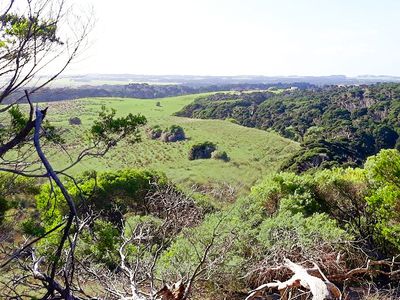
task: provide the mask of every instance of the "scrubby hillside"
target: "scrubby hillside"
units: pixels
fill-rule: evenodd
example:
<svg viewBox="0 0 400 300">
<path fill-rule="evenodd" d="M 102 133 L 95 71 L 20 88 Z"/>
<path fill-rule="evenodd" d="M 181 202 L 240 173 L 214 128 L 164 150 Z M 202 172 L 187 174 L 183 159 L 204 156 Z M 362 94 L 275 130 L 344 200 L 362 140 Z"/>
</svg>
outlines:
<svg viewBox="0 0 400 300">
<path fill-rule="evenodd" d="M 341 165 L 357 166 L 364 162 L 367 156 L 377 153 L 380 149 L 391 148 L 395 147 L 400 131 L 399 113 L 400 107 L 400 84 L 377 84 L 368 86 L 330 87 L 308 90 L 293 90 L 274 95 L 269 93 L 259 93 L 234 95 L 224 94 L 217 96 L 198 98 L 177 114 L 185 117 L 229 119 L 242 125 L 264 129 L 272 129 L 286 137 L 302 143 L 302 149 L 287 162 L 283 168 L 299 172 L 316 167 L 329 167 Z"/>
<path fill-rule="evenodd" d="M 119 270 L 136 266 L 134 279 L 141 282 L 140 288 L 152 283 L 153 277 L 155 286 L 161 287 L 164 280 L 171 282 L 190 276 L 199 270 L 191 299 L 245 299 L 247 291 L 263 283 L 287 279 L 291 273 L 282 266 L 285 257 L 312 269 L 317 264 L 330 282 L 338 286 L 345 299 L 398 299 L 399 262 L 398 257 L 400 249 L 399 236 L 400 153 L 396 150 L 383 150 L 378 155 L 368 158 L 365 168 L 349 169 L 320 170 L 312 176 L 289 173 L 270 174 L 249 193 L 223 209 L 216 208 L 193 195 L 186 194 L 170 184 L 164 175 L 153 171 L 129 169 L 112 172 L 88 172 L 65 181 L 69 192 L 79 207 L 79 213 L 85 216 L 96 215 L 82 230 L 75 257 L 80 263 L 75 268 L 82 279 L 82 289 L 103 298 L 121 299 L 106 290 L 117 291 L 129 283 L 127 275 Z M 13 181 L 13 177 L 0 174 L 1 196 L 6 206 L 0 208 L 0 230 L 3 244 L 23 243 L 22 235 L 36 237 L 60 223 L 68 210 L 57 189 L 51 193 L 51 184 L 42 185 L 33 179 Z M 19 293 L 8 288 L 7 283 L 15 277 L 30 273 L 15 262 L 3 269 L 0 275 L 0 295 L 15 295 Z M 46 257 L 51 257 L 59 237 L 52 235 L 37 244 L 35 251 Z M 20 286 L 20 291 L 32 295 L 41 295 L 44 287 L 36 280 Z M 293 295 L 302 294 L 301 290 L 291 289 Z M 11 186 L 18 187 L 18 193 L 12 192 Z M 25 277 L 18 279 L 24 284 Z M 274 293 L 266 289 L 265 294 Z"/>
</svg>

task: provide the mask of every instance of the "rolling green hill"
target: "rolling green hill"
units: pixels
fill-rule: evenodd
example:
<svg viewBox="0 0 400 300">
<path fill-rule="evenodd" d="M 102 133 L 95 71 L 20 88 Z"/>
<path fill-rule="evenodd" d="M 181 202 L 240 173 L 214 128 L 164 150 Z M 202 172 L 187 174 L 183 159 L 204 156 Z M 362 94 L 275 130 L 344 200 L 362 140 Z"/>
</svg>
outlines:
<svg viewBox="0 0 400 300">
<path fill-rule="evenodd" d="M 299 145 L 274 133 L 251 128 L 247 128 L 227 121 L 217 120 L 203 120 L 178 117 L 172 115 L 194 100 L 198 95 L 184 96 L 151 100 L 108 98 L 93 98 L 53 103 L 49 103 L 49 118 L 53 124 L 67 131 L 66 135 L 67 139 L 65 149 L 74 155 L 84 146 L 84 131 L 98 115 L 102 105 L 116 109 L 118 115 L 125 115 L 129 113 L 141 113 L 147 117 L 149 126 L 158 125 L 162 128 L 175 124 L 183 127 L 188 140 L 174 143 L 167 143 L 149 139 L 143 134 L 142 142 L 134 145 L 120 144 L 117 149 L 112 150 L 103 160 L 88 159 L 70 171 L 74 174 L 90 169 L 103 170 L 138 167 L 144 167 L 162 171 L 172 180 L 187 187 L 196 184 L 207 190 L 212 190 L 216 185 L 220 187 L 227 184 L 234 185 L 240 192 L 248 190 L 257 180 L 270 173 L 277 170 L 284 161 L 299 149 Z M 188 161 L 188 153 L 192 144 L 208 141 L 216 143 L 219 150 L 226 151 L 230 158 L 229 163 L 213 159 Z M 55 149 L 55 155 L 51 158 L 57 167 L 62 167 L 63 162 L 69 161 L 67 155 L 60 149 Z M 79 117 L 83 125 L 69 125 L 68 120 L 72 117 Z M 160 106 L 155 105 L 160 101 Z"/>
</svg>

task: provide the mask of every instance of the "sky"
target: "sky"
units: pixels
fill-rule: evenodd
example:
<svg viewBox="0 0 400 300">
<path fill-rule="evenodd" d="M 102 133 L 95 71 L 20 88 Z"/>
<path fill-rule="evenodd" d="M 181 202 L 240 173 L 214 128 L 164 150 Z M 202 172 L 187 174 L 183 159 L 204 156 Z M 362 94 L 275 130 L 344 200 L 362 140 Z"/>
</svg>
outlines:
<svg viewBox="0 0 400 300">
<path fill-rule="evenodd" d="M 99 73 L 110 74 L 122 73 L 156 75 L 256 75 L 279 76 L 302 75 L 326 75 L 339 74 L 351 76 L 368 74 L 375 75 L 400 75 L 400 0 L 111 0 L 71 0 L 77 2 L 74 6 L 76 12 L 89 11 L 89 7 L 93 7 L 96 23 L 90 37 L 90 45 L 66 73 L 73 74 Z"/>
</svg>

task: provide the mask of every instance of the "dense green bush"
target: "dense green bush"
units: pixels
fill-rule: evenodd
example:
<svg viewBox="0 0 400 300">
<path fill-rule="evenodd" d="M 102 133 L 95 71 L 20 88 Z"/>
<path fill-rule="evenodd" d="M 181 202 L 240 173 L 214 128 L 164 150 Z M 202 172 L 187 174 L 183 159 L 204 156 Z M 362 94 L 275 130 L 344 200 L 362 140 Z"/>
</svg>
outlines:
<svg viewBox="0 0 400 300">
<path fill-rule="evenodd" d="M 82 257 L 89 257 L 92 259 L 92 263 L 99 263 L 104 265 L 111 270 L 113 270 L 118 266 L 120 258 L 118 251 L 121 244 L 121 235 L 119 230 L 114 224 L 102 219 L 96 219 L 90 231 L 83 231 L 80 242 L 77 249 L 77 256 Z"/>
<path fill-rule="evenodd" d="M 323 170 L 307 175 L 297 175 L 289 173 L 283 173 L 270 176 L 261 184 L 252 189 L 252 195 L 259 201 L 264 201 L 264 206 L 271 216 L 281 210 L 289 211 L 293 214 L 301 213 L 305 216 L 310 216 L 315 213 L 324 213 L 336 220 L 339 226 L 362 242 L 365 250 L 383 256 L 400 251 L 400 178 L 400 153 L 396 150 L 382 150 L 379 154 L 369 157 L 363 169 L 339 168 L 328 170 Z"/>
<path fill-rule="evenodd" d="M 343 230 L 338 227 L 335 221 L 325 214 L 315 214 L 309 217 L 304 217 L 302 213 L 293 214 L 283 209 L 276 217 L 268 218 L 260 225 L 260 232 L 258 236 L 258 240 L 265 251 L 271 253 L 285 253 L 289 254 L 294 249 L 300 250 L 311 257 L 318 257 L 320 249 L 318 246 L 323 244 L 338 245 L 338 242 L 349 241 L 353 238 Z M 302 253 L 293 253 L 299 255 Z"/>
<path fill-rule="evenodd" d="M 154 171 L 144 170 L 129 169 L 112 172 L 96 173 L 87 173 L 77 179 L 78 187 L 72 182 L 67 182 L 67 188 L 80 210 L 84 210 L 87 208 L 93 209 L 98 212 L 104 217 L 115 224 L 120 224 L 121 216 L 129 211 L 142 212 L 146 210 L 145 196 L 153 189 L 152 182 L 161 185 L 168 183 L 165 175 Z M 48 224 L 54 224 L 54 222 L 60 222 L 62 218 L 68 211 L 68 207 L 59 190 L 55 189 L 53 193 L 50 193 L 51 189 L 49 185 L 42 186 L 40 194 L 36 197 L 37 207 L 41 214 L 43 221 Z M 83 199 L 89 199 L 84 202 Z"/>
<path fill-rule="evenodd" d="M 207 159 L 211 158 L 212 153 L 217 150 L 217 146 L 214 143 L 206 141 L 206 142 L 196 144 L 191 147 L 189 153 L 189 160 L 203 159 Z"/>
<path fill-rule="evenodd" d="M 34 219 L 35 218 L 31 218 L 24 220 L 21 225 L 22 232 L 25 234 L 32 236 L 40 237 L 41 236 L 45 233 L 45 228 L 40 224 L 40 220 Z"/>
<path fill-rule="evenodd" d="M 16 177 L 11 174 L 5 173 L 0 173 L 0 225 L 4 220 L 6 211 L 13 208 L 26 208 L 32 205 L 33 199 L 33 195 L 38 192 L 38 187 L 36 183 L 33 179 L 20 176 Z"/>
<path fill-rule="evenodd" d="M 368 204 L 374 212 L 376 216 L 376 230 L 382 235 L 384 239 L 388 241 L 396 247 L 398 252 L 400 249 L 400 153 L 396 150 L 382 150 L 378 155 L 368 158 L 368 159 L 365 165 L 366 176 L 371 187 L 372 191 L 366 199 Z"/>
</svg>

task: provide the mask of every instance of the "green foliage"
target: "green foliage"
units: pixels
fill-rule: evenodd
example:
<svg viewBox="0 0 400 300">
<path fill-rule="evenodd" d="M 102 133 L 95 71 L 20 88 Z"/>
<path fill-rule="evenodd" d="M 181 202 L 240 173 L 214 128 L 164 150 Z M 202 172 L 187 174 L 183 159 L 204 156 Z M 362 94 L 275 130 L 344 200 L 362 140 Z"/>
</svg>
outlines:
<svg viewBox="0 0 400 300">
<path fill-rule="evenodd" d="M 109 269 L 114 270 L 118 266 L 119 260 L 119 255 L 118 251 L 120 246 L 121 240 L 120 233 L 118 229 L 115 225 L 111 223 L 101 219 L 97 219 L 94 223 L 91 233 L 84 231 L 81 238 L 82 242 L 78 244 L 77 255 L 84 257 L 89 256 L 93 258 L 96 263 L 101 263 L 106 265 Z"/>
<path fill-rule="evenodd" d="M 161 256 L 157 266 L 157 269 L 161 276 L 166 276 L 174 278 L 178 278 L 187 274 L 192 274 L 201 261 L 206 249 L 209 248 L 208 254 L 202 267 L 205 271 L 203 272 L 202 276 L 216 281 L 220 284 L 224 284 L 233 289 L 244 287 L 243 281 L 239 280 L 237 275 L 243 273 L 243 267 L 246 263 L 245 257 L 243 256 L 245 249 L 249 249 L 250 238 L 247 225 L 240 222 L 237 214 L 231 211 L 217 213 L 207 216 L 204 222 L 198 227 L 186 229 Z M 246 236 L 246 240 L 240 239 Z"/>
<path fill-rule="evenodd" d="M 282 169 L 300 173 L 313 168 L 331 168 L 342 165 L 351 166 L 361 166 L 368 156 L 375 154 L 380 150 L 394 147 L 399 136 L 400 85 L 387 83 L 358 87 L 327 87 L 309 90 L 289 90 L 279 94 L 263 93 L 233 94 L 229 93 L 217 94 L 199 98 L 182 109 L 177 115 L 194 118 L 227 119 L 233 118 L 241 125 L 266 129 L 273 129 L 285 137 L 302 143 L 303 148 L 284 164 Z"/>
<path fill-rule="evenodd" d="M 22 231 L 25 234 L 37 237 L 41 236 L 45 233 L 45 229 L 38 221 L 38 220 L 31 218 L 28 219 L 23 221 L 21 225 Z"/>
<path fill-rule="evenodd" d="M 153 188 L 152 183 L 157 183 L 160 185 L 166 184 L 167 181 L 164 175 L 153 171 L 130 169 L 113 172 L 95 173 L 88 172 L 77 179 L 78 187 L 72 182 L 67 182 L 67 188 L 77 205 L 83 204 L 82 199 L 87 198 L 91 201 L 85 202 L 81 209 L 85 210 L 85 207 L 90 207 L 112 222 L 120 225 L 121 215 L 130 212 L 143 212 L 146 208 L 145 197 Z M 68 212 L 68 207 L 59 190 L 55 189 L 52 193 L 50 184 L 42 186 L 40 194 L 36 197 L 37 207 L 41 214 L 42 220 L 47 224 L 52 224 L 59 223 L 64 215 Z"/>
<path fill-rule="evenodd" d="M 208 141 L 200 143 L 199 143 L 192 146 L 189 152 L 189 160 L 204 159 L 212 158 L 211 157 L 212 152 L 213 152 L 217 150 L 217 146 L 213 143 Z"/>
<path fill-rule="evenodd" d="M 23 114 L 18 105 L 11 107 L 8 111 L 9 114 L 11 118 L 11 127 L 10 129 L 15 132 L 17 132 L 23 129 L 28 121 L 28 120 L 24 114 Z"/>
<path fill-rule="evenodd" d="M 280 209 L 285 211 L 289 211 L 293 214 L 301 213 L 306 216 L 310 216 L 317 212 L 322 211 L 321 203 L 318 202 L 314 194 L 314 184 L 313 179 L 310 175 L 299 176 L 292 173 L 280 173 L 268 176 L 262 183 L 252 188 L 251 194 L 257 201 L 261 201 L 269 215 L 273 215 Z"/>
<path fill-rule="evenodd" d="M 369 158 L 365 165 L 366 176 L 367 176 L 372 187 L 372 192 L 368 198 L 367 196 L 367 203 L 375 212 L 377 220 L 376 226 L 378 231 L 385 239 L 391 243 L 398 249 L 400 249 L 400 153 L 396 150 L 382 150 L 378 155 Z"/>
<path fill-rule="evenodd" d="M 263 205 L 269 215 L 279 214 L 282 210 L 295 215 L 300 214 L 306 217 L 310 217 L 317 213 L 324 213 L 334 220 L 349 233 L 359 239 L 368 241 L 367 251 L 377 251 L 383 253 L 396 253 L 400 248 L 400 201 L 400 153 L 396 150 L 382 150 L 379 154 L 368 158 L 364 169 L 338 169 L 318 171 L 311 175 L 299 175 L 284 173 L 270 176 L 262 183 L 252 189 L 252 196 Z"/>
<path fill-rule="evenodd" d="M 32 196 L 39 190 L 34 180 L 24 177 L 16 177 L 11 174 L 5 173 L 0 173 L 0 225 L 4 220 L 6 211 L 13 208 L 25 208 L 30 205 Z"/>
<path fill-rule="evenodd" d="M 0 20 L 2 27 L 1 38 L 3 47 L 8 44 L 13 44 L 18 41 L 22 41 L 28 39 L 33 39 L 39 42 L 49 42 L 53 43 L 62 44 L 61 40 L 56 36 L 57 30 L 57 26 L 54 20 L 41 20 L 34 16 L 27 17 L 15 14 L 6 14 L 1 16 Z"/>
<path fill-rule="evenodd" d="M 145 125 L 147 121 L 145 117 L 141 115 L 134 115 L 130 113 L 125 117 L 116 117 L 116 109 L 108 109 L 103 105 L 100 113 L 99 114 L 99 119 L 95 120 L 93 125 L 90 130 L 89 135 L 90 139 L 96 144 L 101 142 L 107 145 L 114 146 L 117 140 L 127 137 L 129 141 L 133 143 L 139 141 L 140 137 L 138 127 Z"/>
<path fill-rule="evenodd" d="M 4 143 L 6 142 L 19 133 L 27 126 L 29 120 L 26 114 L 19 105 L 14 105 L 7 111 L 10 117 L 9 121 L 5 123 L 2 128 L 0 128 L 0 143 Z M 59 130 L 54 126 L 47 120 L 45 120 L 42 125 L 45 133 L 44 138 L 48 141 L 56 143 L 63 143 L 64 141 L 60 134 Z M 19 147 L 22 147 L 23 143 L 20 143 Z"/>
<path fill-rule="evenodd" d="M 320 245 L 327 244 L 334 245 L 340 242 L 351 240 L 351 236 L 337 226 L 336 222 L 324 214 L 317 214 L 307 217 L 300 213 L 294 214 L 282 208 L 279 214 L 274 217 L 266 219 L 260 226 L 260 231 L 258 237 L 259 242 L 266 251 L 274 252 L 285 251 L 288 253 L 293 249 L 300 249 L 306 253 L 311 252 L 313 248 L 316 249 Z"/>
</svg>

